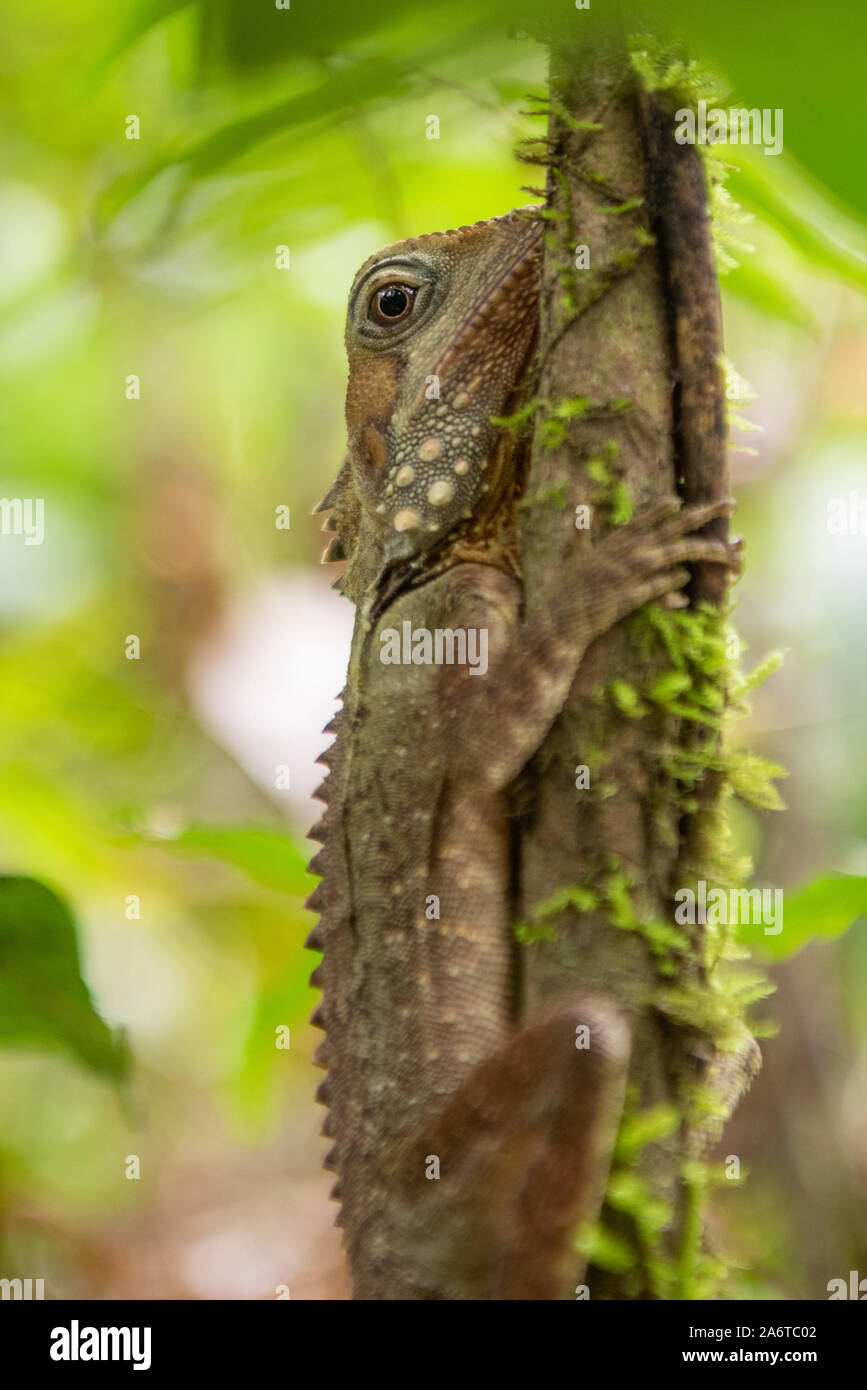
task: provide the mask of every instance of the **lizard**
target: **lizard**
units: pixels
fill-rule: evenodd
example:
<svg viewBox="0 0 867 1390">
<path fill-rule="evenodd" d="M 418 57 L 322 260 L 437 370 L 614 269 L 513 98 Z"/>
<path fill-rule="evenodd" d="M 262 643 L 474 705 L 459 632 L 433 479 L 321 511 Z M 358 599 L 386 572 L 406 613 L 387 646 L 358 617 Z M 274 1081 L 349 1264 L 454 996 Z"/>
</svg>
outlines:
<svg viewBox="0 0 867 1390">
<path fill-rule="evenodd" d="M 333 1171 L 355 1299 L 483 1299 L 566 1297 L 570 1233 L 600 1200 L 612 1130 L 622 1101 L 629 1041 L 616 1010 L 582 993 L 522 1026 L 512 912 L 509 790 L 557 718 L 584 655 L 594 640 L 644 604 L 668 598 L 689 581 L 688 564 L 731 564 L 727 543 L 696 532 L 732 509 L 728 499 L 685 507 L 673 496 L 647 508 L 622 527 L 570 552 L 559 592 L 540 607 L 522 585 L 517 509 L 527 474 L 527 438 L 492 422 L 529 401 L 535 364 L 542 227 L 532 208 L 394 244 L 368 259 L 354 278 L 346 319 L 348 455 L 321 505 L 334 536 L 323 559 L 347 561 L 338 586 L 357 608 L 347 680 L 322 763 L 329 771 L 317 794 L 326 810 L 309 835 L 322 845 L 309 867 L 322 878 L 307 903 L 320 916 L 306 944 L 323 955 L 310 980 L 323 994 L 311 1021 L 326 1032 L 314 1060 L 328 1072 L 316 1096 L 328 1108 L 322 1132 L 335 1141 L 324 1165 Z M 450 634 L 486 636 L 486 670 L 462 660 L 431 661 L 431 634 Z M 412 637 L 412 661 L 385 660 L 396 633 Z M 576 1032 L 588 1029 L 592 1046 L 578 1051 Z"/>
</svg>

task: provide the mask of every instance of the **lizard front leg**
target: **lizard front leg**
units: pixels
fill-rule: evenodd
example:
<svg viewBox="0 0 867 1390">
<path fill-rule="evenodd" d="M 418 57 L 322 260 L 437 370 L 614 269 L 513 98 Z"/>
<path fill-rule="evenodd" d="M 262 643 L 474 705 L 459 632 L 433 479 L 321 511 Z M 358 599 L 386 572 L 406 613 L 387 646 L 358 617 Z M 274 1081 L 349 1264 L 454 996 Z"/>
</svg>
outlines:
<svg viewBox="0 0 867 1390">
<path fill-rule="evenodd" d="M 511 603 L 497 604 L 496 582 L 485 575 L 477 587 L 466 566 L 462 620 L 487 629 L 489 646 L 489 670 L 483 679 L 468 679 L 465 667 L 443 682 L 442 716 L 448 757 L 455 776 L 496 789 L 506 789 L 537 749 L 562 708 L 584 654 L 594 640 L 644 604 L 671 594 L 690 580 L 686 564 L 703 561 L 733 568 L 738 561 L 733 547 L 695 533 L 714 518 L 731 513 L 733 505 L 729 500 L 686 508 L 675 498 L 659 502 L 628 523 L 585 548 L 575 548 L 569 564 L 553 577 L 550 588 L 517 626 Z"/>
</svg>

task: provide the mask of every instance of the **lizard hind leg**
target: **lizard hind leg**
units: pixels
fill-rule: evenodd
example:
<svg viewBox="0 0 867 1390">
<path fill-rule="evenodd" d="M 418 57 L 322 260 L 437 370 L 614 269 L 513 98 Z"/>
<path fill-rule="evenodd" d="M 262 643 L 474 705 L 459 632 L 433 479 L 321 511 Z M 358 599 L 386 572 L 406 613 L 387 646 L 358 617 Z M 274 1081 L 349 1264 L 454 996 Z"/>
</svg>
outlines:
<svg viewBox="0 0 867 1390">
<path fill-rule="evenodd" d="M 596 1217 L 603 1198 L 617 1126 L 622 1109 L 631 1039 L 625 1018 L 602 1000 L 588 998 L 522 1029 L 476 1069 L 432 1122 L 410 1139 L 396 1166 L 399 1176 L 392 1196 L 403 1235 L 404 1265 L 414 1291 L 404 1296 L 434 1299 L 548 1300 L 571 1297 L 582 1267 L 570 1241 L 580 1223 Z"/>
</svg>

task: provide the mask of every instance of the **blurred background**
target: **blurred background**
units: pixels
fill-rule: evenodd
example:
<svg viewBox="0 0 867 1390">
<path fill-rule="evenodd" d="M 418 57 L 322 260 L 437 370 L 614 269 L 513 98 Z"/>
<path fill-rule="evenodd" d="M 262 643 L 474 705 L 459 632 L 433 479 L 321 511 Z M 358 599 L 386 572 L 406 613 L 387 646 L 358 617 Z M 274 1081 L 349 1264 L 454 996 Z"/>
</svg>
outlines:
<svg viewBox="0 0 867 1390">
<path fill-rule="evenodd" d="M 175 1298 L 345 1298 L 346 1288 L 313 1092 L 309 931 L 306 828 L 317 818 L 315 762 L 343 680 L 353 613 L 317 562 L 324 542 L 312 512 L 343 458 L 344 304 L 357 264 L 387 242 L 508 211 L 542 172 L 513 159 L 515 141 L 541 133 L 524 96 L 545 91 L 546 55 L 518 3 L 272 3 L 82 0 L 69 9 L 36 0 L 22 8 L 3 3 L 0 45 L 0 494 L 44 501 L 44 541 L 31 545 L 9 525 L 0 536 L 0 868 L 7 875 L 0 906 L 0 1276 L 44 1278 L 46 1297 Z M 732 166 L 717 205 L 733 418 L 732 471 L 748 558 L 736 615 L 748 669 L 780 649 L 784 666 L 759 688 L 733 736 L 789 770 L 783 811 L 733 810 L 737 841 L 755 862 L 754 883 L 786 890 L 786 929 L 753 943 L 776 983 L 763 1073 L 726 1132 L 720 1155 L 738 1154 L 749 1180 L 713 1196 L 712 1235 L 734 1260 L 740 1296 L 825 1299 L 828 1280 L 867 1270 L 867 626 L 865 139 L 856 5 L 787 5 L 785 22 L 737 0 L 713 16 L 672 0 L 664 9 L 670 32 L 721 76 L 726 103 L 785 110 L 785 153 L 723 149 Z M 604 22 L 597 0 L 570 23 Z"/>
</svg>

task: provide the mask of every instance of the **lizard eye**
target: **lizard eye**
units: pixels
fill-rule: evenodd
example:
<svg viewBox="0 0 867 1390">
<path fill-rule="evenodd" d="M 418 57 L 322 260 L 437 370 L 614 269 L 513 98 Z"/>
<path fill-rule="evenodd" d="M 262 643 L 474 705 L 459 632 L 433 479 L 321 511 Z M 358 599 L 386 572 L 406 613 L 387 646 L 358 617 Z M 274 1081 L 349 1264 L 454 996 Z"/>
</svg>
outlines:
<svg viewBox="0 0 867 1390">
<path fill-rule="evenodd" d="M 393 283 L 382 287 L 375 292 L 369 305 L 368 316 L 372 321 L 381 324 L 391 324 L 405 319 L 412 311 L 417 291 L 415 287 L 404 284 Z"/>
</svg>

